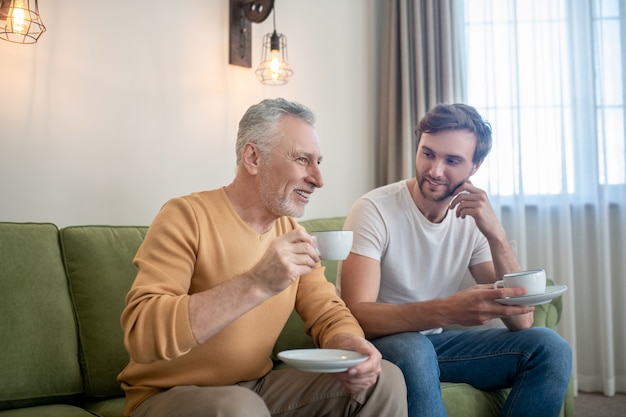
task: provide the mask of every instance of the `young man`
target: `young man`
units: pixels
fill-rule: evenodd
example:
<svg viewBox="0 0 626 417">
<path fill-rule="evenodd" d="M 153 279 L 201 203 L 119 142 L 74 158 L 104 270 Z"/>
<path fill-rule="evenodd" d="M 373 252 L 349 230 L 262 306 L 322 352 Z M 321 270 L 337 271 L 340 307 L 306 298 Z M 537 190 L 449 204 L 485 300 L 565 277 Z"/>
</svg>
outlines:
<svg viewBox="0 0 626 417">
<path fill-rule="evenodd" d="M 408 392 L 409 416 L 446 416 L 441 397 L 440 381 L 464 382 L 484 390 L 513 387 L 501 416 L 558 416 L 571 372 L 571 352 L 569 346 L 557 333 L 545 328 L 532 328 L 534 307 L 500 305 L 494 299 L 524 295 L 526 290 L 517 288 L 493 289 L 493 283 L 505 274 L 521 269 L 508 243 L 504 230 L 491 207 L 485 192 L 473 186 L 469 179 L 478 169 L 491 148 L 491 128 L 472 107 L 461 104 L 437 105 L 427 113 L 417 127 L 416 177 L 373 190 L 355 202 L 349 213 L 344 228 L 355 231 L 352 252 L 342 264 L 338 284 L 342 297 L 383 357 L 397 364 L 404 373 Z M 457 331 L 442 332 L 442 327 L 452 324 L 472 326 L 485 323 L 494 318 L 502 318 L 508 329 Z M 459 291 L 464 276 L 468 268 L 478 285 Z"/>
<path fill-rule="evenodd" d="M 154 220 L 135 258 L 138 273 L 127 297 L 127 305 L 122 315 L 126 346 L 131 358 L 129 365 L 120 373 L 119 379 L 126 393 L 125 415 L 136 417 L 183 416 L 344 416 L 407 416 L 406 391 L 402 374 L 395 366 L 381 359 L 381 355 L 363 336 L 362 330 L 324 275 L 312 238 L 292 218 L 301 216 L 315 189 L 324 186 L 319 166 L 322 159 L 312 113 L 306 107 L 281 99 L 263 101 L 249 108 L 240 122 L 237 141 L 237 171 L 233 182 L 222 188 L 175 198 L 166 203 Z M 370 358 L 340 374 L 319 374 L 290 369 L 273 371 L 270 357 L 274 344 L 295 305 L 319 347 L 359 351 Z"/>
</svg>

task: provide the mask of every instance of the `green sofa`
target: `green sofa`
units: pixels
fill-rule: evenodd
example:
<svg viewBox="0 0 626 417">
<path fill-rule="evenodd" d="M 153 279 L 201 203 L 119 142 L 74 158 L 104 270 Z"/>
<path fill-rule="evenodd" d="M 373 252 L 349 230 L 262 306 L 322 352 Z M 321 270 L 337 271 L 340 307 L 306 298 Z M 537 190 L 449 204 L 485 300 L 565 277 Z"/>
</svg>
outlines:
<svg viewBox="0 0 626 417">
<path fill-rule="evenodd" d="M 124 397 L 116 378 L 129 359 L 123 345 L 123 335 L 119 320 L 125 296 L 136 274 L 132 259 L 147 231 L 147 227 L 115 226 L 73 226 L 60 229 L 49 223 L 0 223 L 0 417 L 75 417 L 88 416 L 121 417 Z M 463 384 L 442 384 L 444 400 L 450 416 L 495 416 L 507 392 L 481 392 Z M 304 333 L 302 321 L 294 314 L 287 324 L 276 345 L 275 351 L 312 346 L 312 340 Z M 560 318 L 560 299 L 536 309 L 535 324 L 555 327 Z M 344 218 L 328 218 L 300 222 L 308 231 L 342 228 Z M 562 415 L 573 417 L 573 395 L 570 389 Z M 325 262 L 327 279 L 335 281 L 336 262 Z"/>
</svg>

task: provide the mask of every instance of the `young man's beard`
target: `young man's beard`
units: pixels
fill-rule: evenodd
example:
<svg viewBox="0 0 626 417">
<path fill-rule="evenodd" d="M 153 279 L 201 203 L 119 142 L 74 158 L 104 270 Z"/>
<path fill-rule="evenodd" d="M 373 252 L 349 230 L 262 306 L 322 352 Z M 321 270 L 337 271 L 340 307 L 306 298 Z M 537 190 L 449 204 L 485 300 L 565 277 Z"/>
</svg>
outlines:
<svg viewBox="0 0 626 417">
<path fill-rule="evenodd" d="M 435 202 L 441 202 L 446 200 L 452 197 L 456 192 L 469 178 L 469 177 L 451 186 L 448 183 L 443 193 L 439 194 L 432 193 L 428 189 L 428 180 L 424 177 L 418 177 L 417 180 L 419 184 L 419 188 L 424 198 L 430 201 Z"/>
</svg>

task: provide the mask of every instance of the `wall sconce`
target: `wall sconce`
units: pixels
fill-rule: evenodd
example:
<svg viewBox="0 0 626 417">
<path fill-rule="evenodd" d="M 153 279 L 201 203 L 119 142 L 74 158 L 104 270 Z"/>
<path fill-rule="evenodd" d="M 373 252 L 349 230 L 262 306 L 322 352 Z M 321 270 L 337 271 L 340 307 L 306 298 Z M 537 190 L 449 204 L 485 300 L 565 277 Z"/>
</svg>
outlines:
<svg viewBox="0 0 626 417">
<path fill-rule="evenodd" d="M 264 22 L 274 8 L 274 0 L 230 0 L 230 35 L 229 64 L 251 68 L 251 22 L 257 23 Z M 275 14 L 274 9 L 274 30 L 272 34 L 264 35 L 262 61 L 255 72 L 262 83 L 270 85 L 281 85 L 286 83 L 294 73 L 287 62 L 287 55 L 286 36 L 276 33 Z"/>
<path fill-rule="evenodd" d="M 0 38 L 11 42 L 27 44 L 35 43 L 41 35 L 46 29 L 39 15 L 37 0 L 0 0 L 0 31 Z"/>
</svg>

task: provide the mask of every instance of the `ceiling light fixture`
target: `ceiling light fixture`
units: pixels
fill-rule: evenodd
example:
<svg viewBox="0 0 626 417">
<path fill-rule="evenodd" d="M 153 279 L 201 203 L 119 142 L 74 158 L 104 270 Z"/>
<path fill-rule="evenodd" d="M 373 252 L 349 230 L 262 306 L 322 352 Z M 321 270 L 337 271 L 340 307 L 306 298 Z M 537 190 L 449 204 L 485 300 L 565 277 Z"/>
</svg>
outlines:
<svg viewBox="0 0 626 417">
<path fill-rule="evenodd" d="M 27 44 L 35 43 L 46 29 L 39 15 L 38 4 L 37 0 L 0 0 L 0 38 L 11 42 Z"/>
</svg>

